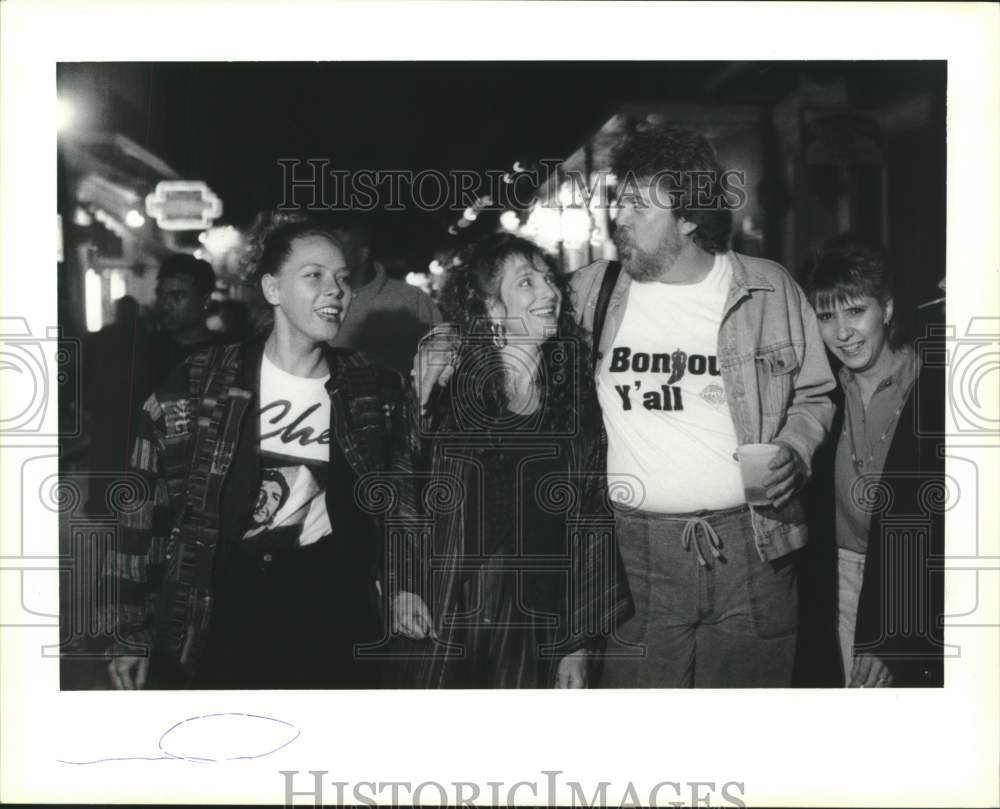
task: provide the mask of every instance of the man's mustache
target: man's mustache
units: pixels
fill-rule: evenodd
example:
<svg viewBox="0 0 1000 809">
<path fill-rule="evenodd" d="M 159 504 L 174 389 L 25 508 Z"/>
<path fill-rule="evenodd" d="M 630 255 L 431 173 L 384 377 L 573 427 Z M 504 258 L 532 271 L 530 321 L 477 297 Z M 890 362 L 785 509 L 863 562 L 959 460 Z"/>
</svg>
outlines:
<svg viewBox="0 0 1000 809">
<path fill-rule="evenodd" d="M 617 247 L 627 246 L 631 246 L 632 242 L 631 237 L 631 233 L 622 231 L 616 231 L 613 235 L 612 240 Z"/>
</svg>

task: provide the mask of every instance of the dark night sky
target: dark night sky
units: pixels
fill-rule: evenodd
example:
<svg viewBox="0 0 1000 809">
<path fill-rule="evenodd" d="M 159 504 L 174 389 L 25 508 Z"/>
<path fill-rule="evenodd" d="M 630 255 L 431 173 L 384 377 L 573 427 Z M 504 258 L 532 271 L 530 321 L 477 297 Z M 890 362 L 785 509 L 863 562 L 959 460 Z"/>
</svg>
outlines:
<svg viewBox="0 0 1000 809">
<path fill-rule="evenodd" d="M 427 62 L 299 63 L 64 64 L 59 67 L 59 91 L 90 110 L 89 126 L 123 132 L 172 164 L 184 178 L 203 179 L 225 200 L 224 222 L 245 226 L 257 210 L 280 202 L 282 190 L 281 158 L 324 158 L 341 169 L 508 169 L 513 162 L 566 157 L 625 102 L 650 101 L 741 102 L 774 101 L 803 81 L 853 73 L 860 93 L 890 95 L 924 83 L 932 75 L 923 68 L 899 63 L 539 62 Z M 409 214 L 410 228 L 438 240 L 455 216 L 449 212 L 423 218 Z"/>
<path fill-rule="evenodd" d="M 620 101 L 640 97 L 675 97 L 697 93 L 697 81 L 717 70 L 717 63 L 674 65 L 485 62 L 477 63 L 372 62 L 368 63 L 168 63 L 91 66 L 63 65 L 60 71 L 60 93 L 96 93 L 109 103 L 125 84 L 130 102 L 118 127 L 178 168 L 183 176 L 204 178 L 227 200 L 228 214 L 238 225 L 281 190 L 280 158 L 329 158 L 333 167 L 352 169 L 506 169 L 515 159 L 563 158 L 614 113 Z"/>
</svg>

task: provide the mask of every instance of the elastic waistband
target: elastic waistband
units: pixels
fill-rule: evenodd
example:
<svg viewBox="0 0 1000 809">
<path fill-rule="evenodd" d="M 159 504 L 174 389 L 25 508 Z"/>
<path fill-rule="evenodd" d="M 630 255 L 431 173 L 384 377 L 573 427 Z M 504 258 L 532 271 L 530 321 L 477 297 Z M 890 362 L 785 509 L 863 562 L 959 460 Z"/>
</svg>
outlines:
<svg viewBox="0 0 1000 809">
<path fill-rule="evenodd" d="M 709 522 L 728 519 L 745 514 L 750 515 L 750 505 L 744 504 L 727 509 L 717 510 L 704 510 L 671 514 L 644 511 L 639 509 L 621 509 L 612 504 L 615 516 L 626 519 L 635 519 L 653 522 L 681 522 L 685 523 L 693 519 L 700 519 Z"/>
<path fill-rule="evenodd" d="M 748 506 L 742 506 L 716 511 L 704 510 L 695 512 L 672 514 L 661 514 L 646 512 L 636 514 L 623 511 L 618 512 L 621 520 L 642 525 L 641 530 L 655 534 L 657 538 L 668 541 L 678 537 L 685 552 L 694 549 L 700 567 L 711 570 L 714 563 L 711 559 L 725 561 L 722 551 L 723 539 L 720 534 L 730 537 L 742 535 L 747 540 L 752 541 L 753 533 L 752 515 Z"/>
</svg>

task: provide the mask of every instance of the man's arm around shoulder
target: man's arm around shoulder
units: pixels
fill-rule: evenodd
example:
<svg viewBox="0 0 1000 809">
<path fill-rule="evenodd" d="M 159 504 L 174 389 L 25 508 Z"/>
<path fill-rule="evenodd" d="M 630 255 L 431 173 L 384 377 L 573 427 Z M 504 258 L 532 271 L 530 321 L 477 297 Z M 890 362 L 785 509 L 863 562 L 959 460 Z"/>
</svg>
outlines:
<svg viewBox="0 0 1000 809">
<path fill-rule="evenodd" d="M 569 283 L 573 298 L 573 304 L 577 322 L 590 332 L 593 325 L 593 313 L 589 304 L 596 299 L 609 261 L 605 259 L 600 259 L 573 272 L 569 276 Z"/>
</svg>

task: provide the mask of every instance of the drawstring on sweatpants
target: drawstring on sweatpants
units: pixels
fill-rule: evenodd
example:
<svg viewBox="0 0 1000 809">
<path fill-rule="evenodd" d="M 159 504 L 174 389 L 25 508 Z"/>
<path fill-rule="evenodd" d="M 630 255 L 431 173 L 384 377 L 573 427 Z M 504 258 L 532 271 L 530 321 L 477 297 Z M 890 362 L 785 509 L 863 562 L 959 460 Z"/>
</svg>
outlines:
<svg viewBox="0 0 1000 809">
<path fill-rule="evenodd" d="M 685 522 L 682 533 L 682 545 L 685 550 L 689 550 L 693 542 L 697 554 L 699 565 L 708 569 L 708 563 L 702 551 L 702 544 L 699 540 L 698 528 L 702 528 L 702 534 L 707 538 L 710 551 L 715 559 L 722 559 L 721 550 L 722 545 L 716 532 L 709 522 L 700 517 L 692 517 Z"/>
</svg>

